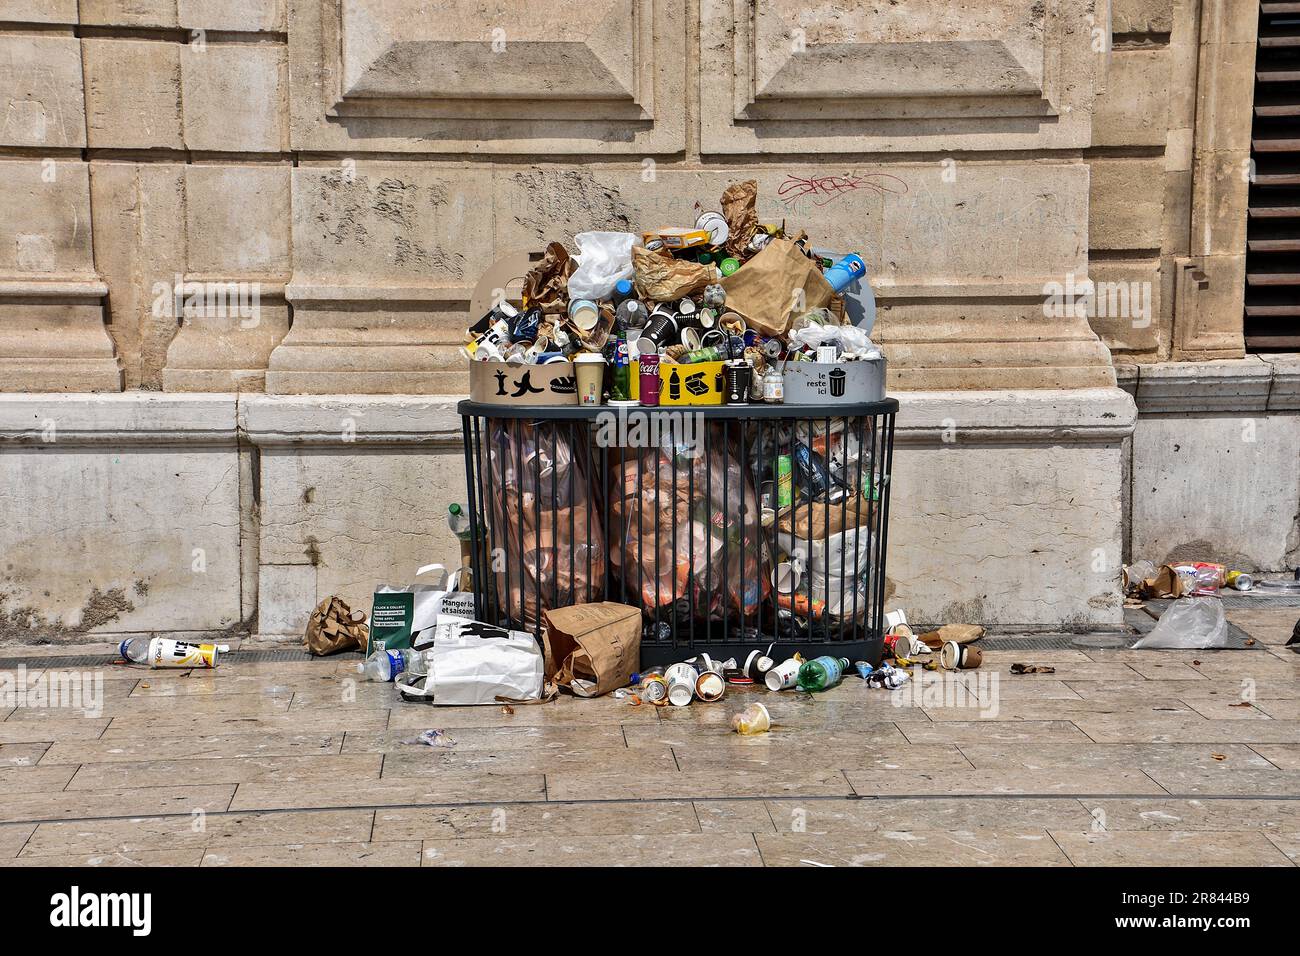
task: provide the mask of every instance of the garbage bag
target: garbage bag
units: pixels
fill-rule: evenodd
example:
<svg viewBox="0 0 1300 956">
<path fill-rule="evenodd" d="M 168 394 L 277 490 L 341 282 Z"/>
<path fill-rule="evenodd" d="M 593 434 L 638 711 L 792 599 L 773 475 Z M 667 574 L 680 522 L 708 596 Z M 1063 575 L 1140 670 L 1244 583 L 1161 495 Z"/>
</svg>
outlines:
<svg viewBox="0 0 1300 956">
<path fill-rule="evenodd" d="M 647 616 L 689 609 L 693 603 L 695 617 L 704 620 L 720 620 L 737 612 L 743 617 L 757 614 L 771 589 L 754 487 L 731 449 L 726 448 L 718 430 L 707 444 L 708 450 L 672 446 L 648 449 L 625 460 L 616 473 L 610 505 L 611 566 L 632 598 L 636 593 Z"/>
<path fill-rule="evenodd" d="M 1219 599 L 1202 597 L 1177 601 L 1162 615 L 1156 625 L 1149 633 L 1132 645 L 1132 649 L 1201 649 L 1224 648 L 1229 647 L 1228 626 L 1222 604 Z"/>
<path fill-rule="evenodd" d="M 542 610 L 602 600 L 606 566 L 605 540 L 595 489 L 589 479 L 591 460 L 587 430 L 562 428 L 560 423 L 505 420 L 493 426 L 489 450 L 489 488 L 482 489 L 490 504 L 489 549 L 498 597 L 509 620 L 535 632 L 540 627 Z"/>
<path fill-rule="evenodd" d="M 633 277 L 632 248 L 637 241 L 636 237 L 628 233 L 608 232 L 584 232 L 574 236 L 578 251 L 574 257 L 579 267 L 568 277 L 568 292 L 570 301 L 577 299 L 601 300 L 609 297 L 618 281 Z"/>
</svg>

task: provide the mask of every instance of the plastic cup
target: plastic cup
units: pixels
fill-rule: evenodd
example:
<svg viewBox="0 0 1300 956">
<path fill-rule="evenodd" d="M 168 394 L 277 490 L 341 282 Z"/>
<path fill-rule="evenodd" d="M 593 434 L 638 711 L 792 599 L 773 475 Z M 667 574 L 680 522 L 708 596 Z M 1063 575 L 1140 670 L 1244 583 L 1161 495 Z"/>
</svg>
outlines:
<svg viewBox="0 0 1300 956">
<path fill-rule="evenodd" d="M 767 732 L 771 726 L 770 715 L 763 704 L 756 702 L 746 707 L 743 711 L 733 716 L 732 721 L 733 728 L 737 733 L 747 736 L 755 735 Z"/>
</svg>

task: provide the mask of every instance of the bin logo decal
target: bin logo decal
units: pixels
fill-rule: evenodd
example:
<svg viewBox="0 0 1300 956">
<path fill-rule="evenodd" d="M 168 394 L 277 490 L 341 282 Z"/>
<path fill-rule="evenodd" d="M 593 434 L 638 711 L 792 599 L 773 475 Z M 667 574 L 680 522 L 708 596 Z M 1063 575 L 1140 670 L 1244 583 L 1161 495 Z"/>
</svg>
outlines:
<svg viewBox="0 0 1300 956">
<path fill-rule="evenodd" d="M 705 375 L 704 371 L 688 375 L 685 381 L 685 386 L 687 390 L 697 397 L 708 393 L 709 388 L 703 381 Z"/>
<path fill-rule="evenodd" d="M 829 373 L 830 387 L 830 395 L 833 397 L 844 397 L 846 389 L 846 371 L 842 368 L 835 368 Z"/>
<path fill-rule="evenodd" d="M 515 391 L 508 397 L 518 398 L 528 394 L 538 394 L 544 392 L 543 388 L 531 385 L 531 371 L 524 371 L 522 376 L 515 385 Z M 497 396 L 507 396 L 506 387 L 507 376 L 503 371 L 497 370 L 494 374 L 497 380 Z"/>
</svg>

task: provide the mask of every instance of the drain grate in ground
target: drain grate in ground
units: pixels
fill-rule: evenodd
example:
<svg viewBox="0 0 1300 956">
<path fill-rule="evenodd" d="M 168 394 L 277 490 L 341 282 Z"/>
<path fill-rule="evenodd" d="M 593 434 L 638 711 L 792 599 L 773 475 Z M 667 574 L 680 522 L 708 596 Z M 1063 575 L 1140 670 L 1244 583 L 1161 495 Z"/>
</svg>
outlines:
<svg viewBox="0 0 1300 956">
<path fill-rule="evenodd" d="M 1271 593 L 1257 588 L 1249 593 L 1220 593 L 1220 599 L 1224 601 L 1226 606 L 1237 609 L 1246 608 L 1254 606 L 1264 608 L 1287 607 L 1300 607 L 1300 594 L 1283 592 Z"/>
<path fill-rule="evenodd" d="M 116 654 L 82 655 L 36 655 L 0 658 L 0 669 L 10 669 L 22 666 L 30 668 L 76 668 L 109 666 L 120 659 Z M 293 662 L 297 663 L 316 661 L 328 662 L 351 658 L 361 659 L 361 655 L 356 652 L 335 654 L 325 658 L 316 658 L 302 650 L 290 649 L 251 649 L 232 651 L 222 656 L 221 660 L 232 663 L 274 663 Z"/>
<path fill-rule="evenodd" d="M 1124 647 L 1135 638 L 1126 638 L 1122 635 L 1113 634 L 1074 634 L 1010 636 L 987 637 L 980 640 L 977 645 L 984 650 L 1036 651 L 1069 650 L 1080 646 L 1099 647 Z M 1082 641 L 1098 642 L 1080 645 Z"/>
</svg>

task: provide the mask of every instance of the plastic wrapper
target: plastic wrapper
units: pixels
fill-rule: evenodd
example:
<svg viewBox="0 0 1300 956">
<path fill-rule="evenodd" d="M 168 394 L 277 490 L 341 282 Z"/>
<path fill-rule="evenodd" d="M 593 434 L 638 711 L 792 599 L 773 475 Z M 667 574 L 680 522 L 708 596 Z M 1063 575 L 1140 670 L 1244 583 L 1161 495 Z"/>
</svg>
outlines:
<svg viewBox="0 0 1300 956">
<path fill-rule="evenodd" d="M 615 232 L 586 232 L 575 235 L 575 242 L 578 250 L 574 258 L 579 266 L 568 278 L 568 293 L 570 301 L 577 299 L 601 300 L 609 297 L 618 281 L 633 277 L 632 250 L 638 239 L 631 234 Z"/>
<path fill-rule="evenodd" d="M 697 619 L 718 620 L 737 613 L 744 617 L 755 615 L 771 590 L 755 492 L 734 454 L 723 450 L 723 441 L 709 440 L 709 454 L 689 455 L 690 449 L 648 449 L 625 460 L 616 472 L 610 509 L 611 559 L 613 570 L 622 580 L 630 601 L 636 594 L 647 616 L 683 614 L 693 606 Z"/>
<path fill-rule="evenodd" d="M 492 428 L 490 447 L 490 488 L 484 489 L 492 522 L 488 542 L 493 552 L 504 551 L 509 557 L 502 561 L 489 554 L 491 566 L 496 570 L 497 595 L 508 617 L 530 631 L 539 627 L 541 610 L 602 600 L 607 557 L 595 490 L 589 479 L 590 461 L 586 430 L 571 431 L 556 424 L 503 420 Z"/>
<path fill-rule="evenodd" d="M 1193 650 L 1230 647 L 1228 627 L 1221 600 L 1215 598 L 1201 597 L 1174 602 L 1162 615 L 1153 629 L 1133 645 L 1131 649 L 1186 649 Z"/>
</svg>

